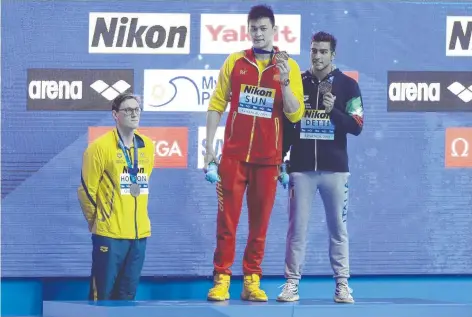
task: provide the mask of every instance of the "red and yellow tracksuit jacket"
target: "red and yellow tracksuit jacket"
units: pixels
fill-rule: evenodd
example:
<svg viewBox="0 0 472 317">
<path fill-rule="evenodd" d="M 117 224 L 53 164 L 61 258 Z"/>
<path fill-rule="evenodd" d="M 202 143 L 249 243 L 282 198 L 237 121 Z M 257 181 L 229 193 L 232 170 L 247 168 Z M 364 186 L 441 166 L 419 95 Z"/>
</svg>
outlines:
<svg viewBox="0 0 472 317">
<path fill-rule="evenodd" d="M 288 62 L 290 69 L 289 79 L 292 91 L 301 105 L 295 113 L 284 113 L 279 71 L 275 64 L 275 57 L 269 62 L 256 60 L 252 48 L 248 50 L 234 53 L 228 56 L 221 69 L 216 88 L 211 98 L 208 109 L 223 113 L 230 101 L 230 109 L 225 128 L 224 145 L 224 156 L 251 163 L 267 165 L 279 165 L 282 160 L 283 118 L 284 114 L 293 123 L 300 121 L 305 111 L 302 80 L 300 69 L 295 60 L 289 58 Z M 247 91 L 257 96 L 258 88 L 267 88 L 272 92 L 269 97 L 273 99 L 273 108 L 271 118 L 265 118 L 244 114 L 239 111 L 240 103 L 240 97 Z M 278 48 L 274 47 L 276 53 Z"/>
</svg>

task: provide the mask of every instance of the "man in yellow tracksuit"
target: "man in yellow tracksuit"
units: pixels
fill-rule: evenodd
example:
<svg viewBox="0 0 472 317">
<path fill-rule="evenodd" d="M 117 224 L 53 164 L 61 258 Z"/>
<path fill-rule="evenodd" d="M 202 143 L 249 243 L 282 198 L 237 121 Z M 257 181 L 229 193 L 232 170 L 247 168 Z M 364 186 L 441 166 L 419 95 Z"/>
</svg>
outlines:
<svg viewBox="0 0 472 317">
<path fill-rule="evenodd" d="M 116 128 L 100 137 L 90 144 L 84 153 L 80 185 L 78 191 L 78 198 L 92 236 L 93 243 L 90 300 L 134 300 L 145 257 L 146 241 L 151 234 L 151 228 L 148 212 L 149 179 L 153 170 L 155 150 L 151 139 L 137 132 L 141 111 L 138 98 L 131 94 L 125 93 L 118 96 L 112 103 L 112 114 L 116 122 Z"/>
</svg>

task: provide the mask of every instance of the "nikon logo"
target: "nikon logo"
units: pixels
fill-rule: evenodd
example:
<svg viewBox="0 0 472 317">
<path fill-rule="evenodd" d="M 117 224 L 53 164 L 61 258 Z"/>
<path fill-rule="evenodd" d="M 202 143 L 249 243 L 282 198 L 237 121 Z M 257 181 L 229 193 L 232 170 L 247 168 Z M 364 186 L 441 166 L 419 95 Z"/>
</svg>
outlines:
<svg viewBox="0 0 472 317">
<path fill-rule="evenodd" d="M 266 89 L 254 86 L 250 86 L 248 85 L 243 89 L 244 93 L 248 94 L 255 95 L 263 97 L 272 97 L 273 93 L 271 90 Z"/>
<path fill-rule="evenodd" d="M 448 16 L 446 23 L 446 56 L 467 56 L 472 57 L 472 16 Z"/>
<path fill-rule="evenodd" d="M 112 54 L 116 53 L 129 54 L 190 54 L 190 14 L 184 14 L 135 13 L 90 13 L 89 18 L 89 53 L 105 53 Z"/>
<path fill-rule="evenodd" d="M 316 119 L 330 119 L 330 115 L 329 113 L 325 113 L 325 111 L 315 110 L 307 110 L 305 114 L 305 118 Z"/>
<path fill-rule="evenodd" d="M 129 171 L 128 167 L 124 166 L 122 172 L 124 174 L 128 174 L 129 172 Z M 138 169 L 138 173 L 142 174 L 145 173 L 144 168 L 142 168 L 142 167 Z"/>
</svg>

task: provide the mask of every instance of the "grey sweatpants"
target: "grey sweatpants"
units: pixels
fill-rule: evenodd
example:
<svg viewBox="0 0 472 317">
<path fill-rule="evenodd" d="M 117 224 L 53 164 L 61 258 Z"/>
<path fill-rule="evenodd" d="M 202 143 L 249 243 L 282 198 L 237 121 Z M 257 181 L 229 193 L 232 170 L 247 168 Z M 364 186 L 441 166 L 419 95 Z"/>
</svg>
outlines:
<svg viewBox="0 0 472 317">
<path fill-rule="evenodd" d="M 308 226 L 313 200 L 318 189 L 325 209 L 326 218 L 329 234 L 329 257 L 334 276 L 337 281 L 345 281 L 350 277 L 349 272 L 349 244 L 347 228 L 348 184 L 349 173 L 342 173 L 311 171 L 309 172 L 295 172 L 290 174 L 289 201 L 289 226 L 286 243 L 285 270 L 285 277 L 296 283 L 301 279 L 302 270 L 305 259 Z"/>
</svg>

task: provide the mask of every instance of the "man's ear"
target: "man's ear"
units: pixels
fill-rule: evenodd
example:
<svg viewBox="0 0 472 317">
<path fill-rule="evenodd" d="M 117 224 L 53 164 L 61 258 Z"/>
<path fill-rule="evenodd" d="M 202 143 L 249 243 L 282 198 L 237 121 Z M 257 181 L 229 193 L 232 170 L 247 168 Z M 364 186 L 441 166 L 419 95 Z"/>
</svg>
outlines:
<svg viewBox="0 0 472 317">
<path fill-rule="evenodd" d="M 113 110 L 112 111 L 112 117 L 116 120 L 114 121 L 118 121 L 117 111 Z"/>
</svg>

